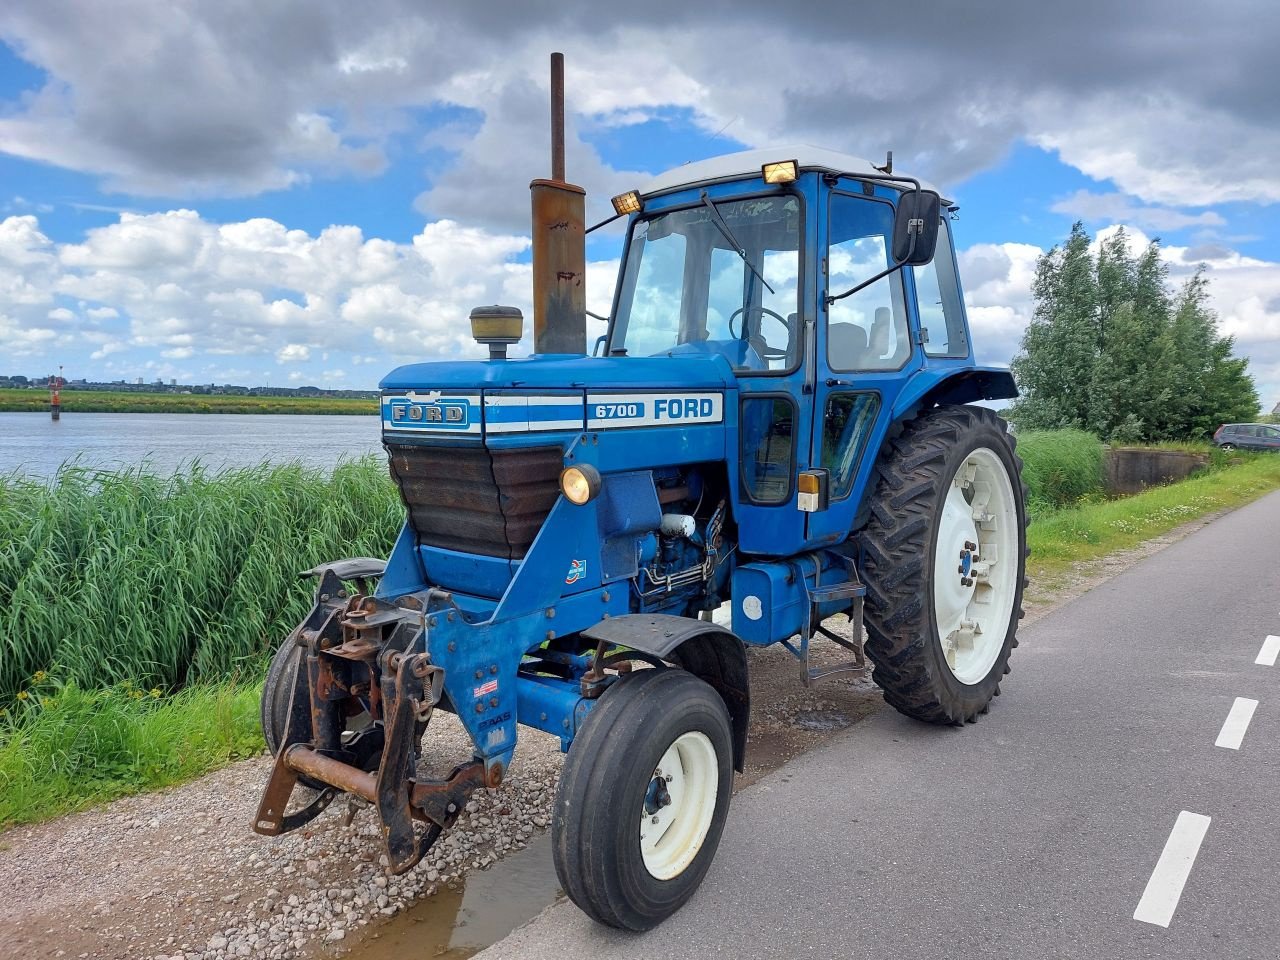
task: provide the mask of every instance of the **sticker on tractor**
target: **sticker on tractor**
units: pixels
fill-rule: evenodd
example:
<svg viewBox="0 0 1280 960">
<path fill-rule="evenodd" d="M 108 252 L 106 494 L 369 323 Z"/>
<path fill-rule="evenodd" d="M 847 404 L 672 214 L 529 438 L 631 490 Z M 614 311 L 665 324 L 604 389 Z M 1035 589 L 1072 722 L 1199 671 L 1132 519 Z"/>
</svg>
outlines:
<svg viewBox="0 0 1280 960">
<path fill-rule="evenodd" d="M 492 749 L 501 745 L 506 741 L 507 737 L 506 730 L 501 728 L 491 730 L 486 739 L 486 749 Z"/>
<path fill-rule="evenodd" d="M 704 424 L 719 423 L 723 418 L 723 396 L 718 393 L 658 393 L 654 394 L 587 394 L 588 429 L 604 429 L 626 427 Z"/>
<path fill-rule="evenodd" d="M 499 686 L 498 680 L 494 678 L 479 686 L 473 688 L 473 697 L 477 699 L 488 695 L 494 693 L 498 690 Z"/>
<path fill-rule="evenodd" d="M 571 561 L 571 566 L 565 578 L 565 584 L 573 584 L 585 578 L 586 574 L 586 568 L 585 561 L 576 559 Z"/>
</svg>

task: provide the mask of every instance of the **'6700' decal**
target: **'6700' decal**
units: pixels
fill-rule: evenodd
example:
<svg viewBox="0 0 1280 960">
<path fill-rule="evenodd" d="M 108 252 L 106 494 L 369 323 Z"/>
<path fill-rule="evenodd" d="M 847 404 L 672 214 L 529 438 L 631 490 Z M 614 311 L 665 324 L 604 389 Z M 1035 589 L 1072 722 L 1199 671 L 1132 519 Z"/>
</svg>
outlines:
<svg viewBox="0 0 1280 960">
<path fill-rule="evenodd" d="M 587 395 L 588 429 L 602 429 L 625 427 L 704 424 L 721 422 L 723 418 L 723 395 L 718 393 L 680 393 L 630 394 L 607 394 L 591 393 Z"/>
</svg>

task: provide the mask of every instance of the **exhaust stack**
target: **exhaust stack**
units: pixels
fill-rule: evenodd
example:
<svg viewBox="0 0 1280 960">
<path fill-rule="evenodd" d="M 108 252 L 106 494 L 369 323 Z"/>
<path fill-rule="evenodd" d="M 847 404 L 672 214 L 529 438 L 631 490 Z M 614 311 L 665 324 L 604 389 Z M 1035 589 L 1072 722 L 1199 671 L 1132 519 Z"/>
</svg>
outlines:
<svg viewBox="0 0 1280 960">
<path fill-rule="evenodd" d="M 552 179 L 536 179 L 530 183 L 532 206 L 532 253 L 534 332 L 534 353 L 586 354 L 585 297 L 585 189 L 565 181 L 564 140 L 564 98 L 563 53 L 551 54 Z"/>
</svg>

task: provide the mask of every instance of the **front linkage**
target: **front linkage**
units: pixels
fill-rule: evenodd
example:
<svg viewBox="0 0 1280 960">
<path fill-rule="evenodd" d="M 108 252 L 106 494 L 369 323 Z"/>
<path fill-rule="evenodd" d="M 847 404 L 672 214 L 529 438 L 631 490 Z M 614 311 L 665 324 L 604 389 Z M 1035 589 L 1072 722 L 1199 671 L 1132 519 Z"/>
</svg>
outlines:
<svg viewBox="0 0 1280 960">
<path fill-rule="evenodd" d="M 436 591 L 402 597 L 393 604 L 359 592 L 348 595 L 343 580 L 363 581 L 381 571 L 347 561 L 320 566 L 310 573 L 319 577 L 313 609 L 286 642 L 299 651 L 289 672 L 263 696 L 288 697 L 288 709 L 273 768 L 254 822 L 254 831 L 271 837 L 299 828 L 323 811 L 340 790 L 375 806 L 380 816 L 390 871 L 399 874 L 415 866 L 441 833 L 458 818 L 473 790 L 486 784 L 484 761 L 476 759 L 456 767 L 444 781 L 415 778 L 422 737 L 443 692 L 443 670 L 431 663 L 425 650 L 426 609 Z M 320 791 L 300 809 L 287 813 L 290 799 L 299 781 Z"/>
</svg>

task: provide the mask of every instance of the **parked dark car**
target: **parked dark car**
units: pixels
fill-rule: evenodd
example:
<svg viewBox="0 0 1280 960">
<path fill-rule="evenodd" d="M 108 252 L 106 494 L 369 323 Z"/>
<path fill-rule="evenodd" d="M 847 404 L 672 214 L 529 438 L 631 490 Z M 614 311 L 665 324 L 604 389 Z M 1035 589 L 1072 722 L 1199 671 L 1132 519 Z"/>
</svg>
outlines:
<svg viewBox="0 0 1280 960">
<path fill-rule="evenodd" d="M 1222 449 L 1280 450 L 1280 427 L 1267 424 L 1227 424 L 1221 426 L 1214 435 L 1213 440 Z"/>
</svg>

